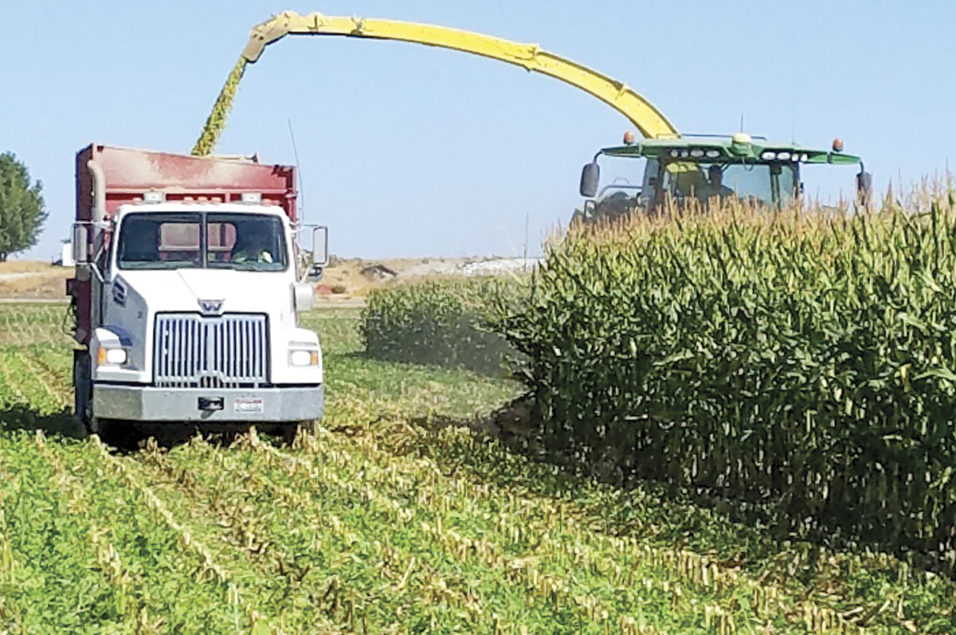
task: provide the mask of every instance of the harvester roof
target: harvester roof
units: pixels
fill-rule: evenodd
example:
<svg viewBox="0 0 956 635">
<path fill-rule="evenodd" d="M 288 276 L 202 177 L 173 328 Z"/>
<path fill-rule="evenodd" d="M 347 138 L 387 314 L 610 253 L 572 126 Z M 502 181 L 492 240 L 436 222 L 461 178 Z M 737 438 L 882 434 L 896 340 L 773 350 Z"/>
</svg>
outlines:
<svg viewBox="0 0 956 635">
<path fill-rule="evenodd" d="M 599 153 L 608 156 L 703 162 L 745 163 L 783 161 L 813 164 L 858 164 L 862 162 L 860 157 L 833 150 L 823 150 L 790 143 L 771 142 L 761 138 L 754 138 L 739 132 L 732 137 L 689 137 L 644 139 L 628 145 L 604 148 Z"/>
</svg>

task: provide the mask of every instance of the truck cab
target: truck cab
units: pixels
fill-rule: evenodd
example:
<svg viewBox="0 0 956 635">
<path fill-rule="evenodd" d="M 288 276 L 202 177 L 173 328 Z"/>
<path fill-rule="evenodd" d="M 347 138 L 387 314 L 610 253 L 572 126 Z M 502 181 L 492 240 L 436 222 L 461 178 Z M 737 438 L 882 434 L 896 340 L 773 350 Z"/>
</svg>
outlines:
<svg viewBox="0 0 956 635">
<path fill-rule="evenodd" d="M 78 162 L 78 175 L 91 174 L 87 187 L 78 178 L 78 211 L 74 234 L 78 273 L 69 286 L 76 315 L 74 369 L 77 415 L 91 432 L 103 433 L 106 427 L 128 422 L 162 424 L 185 423 L 204 430 L 219 431 L 254 424 L 292 434 L 300 426 L 321 418 L 324 411 L 324 383 L 321 347 L 317 334 L 298 325 L 298 313 L 312 307 L 312 287 L 307 277 L 317 278 L 327 259 L 327 231 L 315 228 L 311 268 L 301 267 L 297 239 L 304 229 L 295 223 L 292 168 L 90 146 Z M 147 163 L 154 173 L 143 178 Z"/>
<path fill-rule="evenodd" d="M 681 209 L 693 202 L 704 204 L 716 197 L 723 199 L 731 197 L 757 205 L 784 208 L 802 195 L 801 167 L 814 164 L 859 165 L 857 184 L 858 193 L 865 200 L 869 193 L 870 175 L 864 169 L 860 157 L 842 153 L 842 142 L 837 139 L 831 152 L 789 143 L 774 143 L 741 132 L 730 137 L 706 136 L 634 141 L 632 136 L 625 135 L 625 145 L 601 149 L 582 171 L 580 193 L 588 199 L 577 217 L 583 220 L 612 217 L 636 210 L 650 213 L 671 201 Z M 600 170 L 598 160 L 603 156 L 646 160 L 643 178 L 640 185 L 612 183 L 600 189 Z"/>
</svg>

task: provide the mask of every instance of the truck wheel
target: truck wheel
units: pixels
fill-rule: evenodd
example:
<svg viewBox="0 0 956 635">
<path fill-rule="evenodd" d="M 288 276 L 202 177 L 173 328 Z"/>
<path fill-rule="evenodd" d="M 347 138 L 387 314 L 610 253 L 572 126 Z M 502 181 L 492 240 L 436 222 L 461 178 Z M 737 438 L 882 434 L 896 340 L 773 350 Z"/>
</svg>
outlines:
<svg viewBox="0 0 956 635">
<path fill-rule="evenodd" d="M 283 443 L 291 447 L 300 433 L 311 433 L 314 431 L 315 425 L 314 421 L 303 421 L 294 423 L 282 424 L 281 429 Z"/>
<path fill-rule="evenodd" d="M 88 435 L 96 434 L 102 443 L 111 446 L 117 446 L 116 435 L 121 426 L 117 426 L 115 420 L 104 419 L 93 416 L 89 420 L 87 427 L 87 431 Z"/>
<path fill-rule="evenodd" d="M 90 357 L 88 351 L 74 350 L 73 381 L 75 398 L 74 403 L 74 411 L 76 420 L 87 434 L 99 434 L 98 425 L 92 415 L 91 399 L 92 393 Z"/>
</svg>

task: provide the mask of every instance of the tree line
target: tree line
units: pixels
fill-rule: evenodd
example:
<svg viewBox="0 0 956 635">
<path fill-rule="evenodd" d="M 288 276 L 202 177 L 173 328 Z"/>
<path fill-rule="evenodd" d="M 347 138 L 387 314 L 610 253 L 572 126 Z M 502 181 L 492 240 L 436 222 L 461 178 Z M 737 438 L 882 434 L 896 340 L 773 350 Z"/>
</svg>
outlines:
<svg viewBox="0 0 956 635">
<path fill-rule="evenodd" d="M 5 262 L 10 255 L 27 249 L 35 245 L 42 227 L 48 215 L 42 195 L 42 182 L 31 180 L 28 169 L 12 152 L 5 152 L 0 155 L 0 262 Z"/>
</svg>

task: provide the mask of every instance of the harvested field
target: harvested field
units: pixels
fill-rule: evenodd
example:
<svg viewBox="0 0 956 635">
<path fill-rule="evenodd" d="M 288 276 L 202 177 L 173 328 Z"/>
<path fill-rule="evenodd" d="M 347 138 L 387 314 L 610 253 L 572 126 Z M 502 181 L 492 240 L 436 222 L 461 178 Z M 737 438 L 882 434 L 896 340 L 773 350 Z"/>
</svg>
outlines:
<svg viewBox="0 0 956 635">
<path fill-rule="evenodd" d="M 78 434 L 70 419 L 70 351 L 55 329 L 57 307 L 1 307 L 0 328 L 29 334 L 19 339 L 4 331 L 0 354 L 0 627 L 7 631 L 282 632 L 731 632 L 852 631 L 863 625 L 941 633 L 953 629 L 954 586 L 949 580 L 915 571 L 878 552 L 830 552 L 805 544 L 770 541 L 759 529 L 728 523 L 719 513 L 669 498 L 651 486 L 624 491 L 567 475 L 549 465 L 537 463 L 468 425 L 516 396 L 517 384 L 467 372 L 370 360 L 360 352 L 356 311 L 318 311 L 306 317 L 323 338 L 328 369 L 328 415 L 316 432 L 289 448 L 253 432 L 226 444 L 198 438 L 166 448 L 147 441 L 119 452 Z"/>
</svg>

